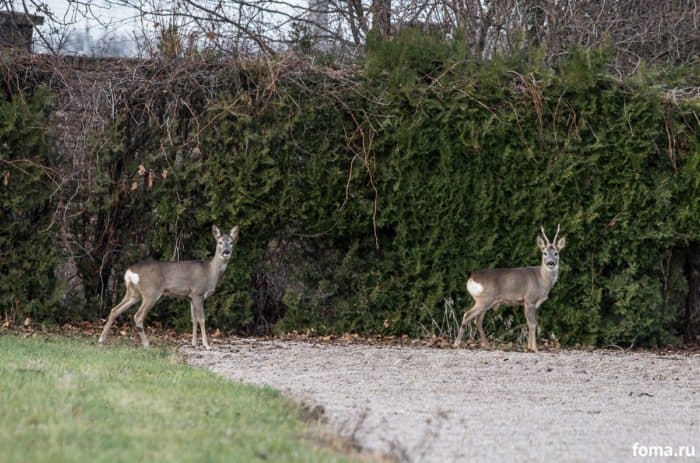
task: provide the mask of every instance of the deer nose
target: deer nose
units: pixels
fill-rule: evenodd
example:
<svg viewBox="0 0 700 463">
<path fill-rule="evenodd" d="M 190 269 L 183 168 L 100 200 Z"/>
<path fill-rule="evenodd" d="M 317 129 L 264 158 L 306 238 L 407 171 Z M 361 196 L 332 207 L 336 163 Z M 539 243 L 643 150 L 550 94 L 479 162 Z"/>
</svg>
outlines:
<svg viewBox="0 0 700 463">
<path fill-rule="evenodd" d="M 231 254 L 231 250 L 229 249 L 224 249 L 222 254 L 226 257 L 230 256 Z"/>
</svg>

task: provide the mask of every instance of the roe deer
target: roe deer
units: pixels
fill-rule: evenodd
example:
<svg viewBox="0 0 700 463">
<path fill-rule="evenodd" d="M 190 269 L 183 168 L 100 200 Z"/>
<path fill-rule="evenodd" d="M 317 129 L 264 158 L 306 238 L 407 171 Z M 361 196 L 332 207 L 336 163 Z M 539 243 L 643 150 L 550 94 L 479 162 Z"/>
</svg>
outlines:
<svg viewBox="0 0 700 463">
<path fill-rule="evenodd" d="M 542 238 L 537 236 L 537 244 L 542 252 L 542 261 L 540 266 L 503 269 L 486 269 L 475 272 L 469 278 L 467 282 L 467 290 L 475 301 L 474 306 L 464 314 L 454 345 L 458 347 L 461 343 L 464 331 L 469 321 L 475 319 L 482 345 L 487 346 L 487 340 L 483 328 L 483 322 L 486 312 L 501 305 L 523 305 L 528 327 L 528 349 L 537 353 L 536 335 L 537 321 L 537 309 L 548 297 L 549 292 L 557 281 L 559 265 L 559 251 L 565 247 L 566 241 L 564 236 L 556 241 L 560 229 L 559 224 L 554 239 L 551 244 L 541 226 Z"/>
<path fill-rule="evenodd" d="M 210 349 L 205 332 L 204 302 L 214 291 L 231 257 L 233 243 L 238 239 L 239 227 L 234 225 L 229 234 L 222 234 L 215 224 L 211 230 L 217 243 L 215 255 L 209 262 L 204 260 L 171 262 L 161 261 L 145 261 L 129 266 L 124 275 L 126 293 L 122 301 L 113 308 L 98 340 L 100 344 L 104 343 L 111 327 L 117 317 L 141 299 L 141 305 L 134 317 L 137 331 L 144 347 L 149 347 L 149 342 L 145 334 L 143 322 L 147 313 L 163 294 L 184 297 L 190 300 L 191 315 L 193 328 L 192 335 L 192 346 L 197 347 L 197 323 L 201 329 L 202 343 L 206 349 Z"/>
</svg>

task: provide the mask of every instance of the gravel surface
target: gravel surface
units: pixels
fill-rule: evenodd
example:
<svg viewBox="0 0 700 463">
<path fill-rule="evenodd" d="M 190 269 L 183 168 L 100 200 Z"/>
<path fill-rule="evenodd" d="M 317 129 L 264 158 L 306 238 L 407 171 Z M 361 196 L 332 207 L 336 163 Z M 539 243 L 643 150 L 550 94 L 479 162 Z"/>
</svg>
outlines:
<svg viewBox="0 0 700 463">
<path fill-rule="evenodd" d="M 343 436 L 370 450 L 388 453 L 400 461 L 435 462 L 547 461 L 551 462 L 700 461 L 700 354 L 684 353 L 665 355 L 603 351 L 564 351 L 535 354 L 515 352 L 387 346 L 246 339 L 239 339 L 214 345 L 211 351 L 182 347 L 189 362 L 236 381 L 271 386 L 294 399 L 322 407 L 330 424 Z M 675 456 L 652 459 L 651 455 L 672 452 Z M 695 458 L 680 456 L 695 450 Z"/>
</svg>

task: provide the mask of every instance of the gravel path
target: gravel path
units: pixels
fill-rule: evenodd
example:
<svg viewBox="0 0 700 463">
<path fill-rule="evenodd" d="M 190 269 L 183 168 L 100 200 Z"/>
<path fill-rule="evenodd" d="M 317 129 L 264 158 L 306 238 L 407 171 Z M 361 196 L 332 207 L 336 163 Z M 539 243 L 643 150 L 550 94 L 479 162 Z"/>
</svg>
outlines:
<svg viewBox="0 0 700 463">
<path fill-rule="evenodd" d="M 516 352 L 318 343 L 239 339 L 214 345 L 211 352 L 184 346 L 182 350 L 192 365 L 203 367 L 236 381 L 268 385 L 297 400 L 323 407 L 330 424 L 343 436 L 353 439 L 366 449 L 390 453 L 403 462 L 441 462 L 542 461 L 553 462 L 664 461 L 700 461 L 700 354 L 661 355 L 644 353 L 566 351 L 534 354 Z M 659 452 L 673 452 L 675 457 L 651 458 Z M 694 450 L 696 458 L 680 457 Z"/>
</svg>

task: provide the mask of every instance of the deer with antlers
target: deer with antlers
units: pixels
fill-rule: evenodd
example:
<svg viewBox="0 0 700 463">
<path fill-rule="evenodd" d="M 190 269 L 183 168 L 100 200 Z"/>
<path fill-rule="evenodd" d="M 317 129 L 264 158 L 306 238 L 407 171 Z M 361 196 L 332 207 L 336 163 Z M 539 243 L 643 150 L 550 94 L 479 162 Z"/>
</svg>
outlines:
<svg viewBox="0 0 700 463">
<path fill-rule="evenodd" d="M 551 243 L 547 237 L 543 227 L 541 227 L 542 236 L 537 238 L 537 244 L 542 253 L 541 265 L 537 266 L 504 269 L 494 268 L 481 270 L 472 274 L 467 281 L 467 290 L 475 301 L 474 306 L 464 314 L 454 345 L 459 348 L 466 326 L 471 320 L 475 320 L 482 345 L 489 346 L 483 328 L 483 322 L 485 315 L 490 309 L 497 308 L 502 305 L 522 305 L 528 325 L 528 350 L 537 352 L 536 334 L 537 326 L 537 310 L 542 303 L 546 301 L 551 290 L 558 278 L 559 262 L 559 254 L 566 244 L 565 236 L 557 239 L 560 229 L 558 224 L 556 233 Z"/>
</svg>

